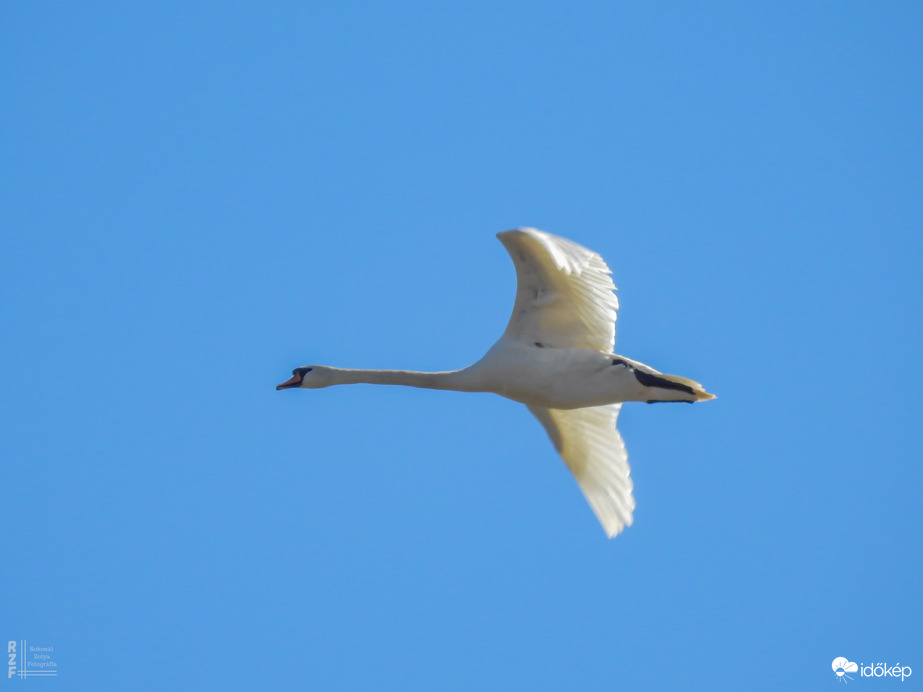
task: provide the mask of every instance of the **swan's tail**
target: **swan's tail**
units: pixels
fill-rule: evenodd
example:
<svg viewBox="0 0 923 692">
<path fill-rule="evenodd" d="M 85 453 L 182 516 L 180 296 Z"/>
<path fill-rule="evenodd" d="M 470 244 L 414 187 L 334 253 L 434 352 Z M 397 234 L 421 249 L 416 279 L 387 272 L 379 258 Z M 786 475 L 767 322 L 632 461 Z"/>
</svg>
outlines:
<svg viewBox="0 0 923 692">
<path fill-rule="evenodd" d="M 642 400 L 649 403 L 668 402 L 685 402 L 690 403 L 716 398 L 711 394 L 706 392 L 702 385 L 692 380 L 678 376 L 659 373 L 655 371 L 643 370 L 636 367 L 634 371 L 636 378 L 646 389 L 642 395 Z"/>
<path fill-rule="evenodd" d="M 668 382 L 681 386 L 690 390 L 691 395 L 695 397 L 695 401 L 703 401 L 716 398 L 716 396 L 707 392 L 701 384 L 690 379 L 674 375 L 658 374 L 657 377 Z"/>
</svg>

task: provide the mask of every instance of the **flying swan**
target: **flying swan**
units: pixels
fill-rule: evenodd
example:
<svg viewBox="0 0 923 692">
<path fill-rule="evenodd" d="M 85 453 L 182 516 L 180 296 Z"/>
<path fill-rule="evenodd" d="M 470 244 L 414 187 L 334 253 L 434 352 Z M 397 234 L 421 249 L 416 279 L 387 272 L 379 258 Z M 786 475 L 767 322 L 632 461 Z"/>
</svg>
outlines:
<svg viewBox="0 0 923 692">
<path fill-rule="evenodd" d="M 504 334 L 477 363 L 458 371 L 430 372 L 343 369 L 317 365 L 294 368 L 292 377 L 275 389 L 316 388 L 355 383 L 385 384 L 471 392 L 490 392 L 525 404 L 543 425 L 558 452 L 574 476 L 596 516 L 610 539 L 632 522 L 634 502 L 626 449 L 615 424 L 622 402 L 696 402 L 715 398 L 699 384 L 686 378 L 663 374 L 644 364 L 613 353 L 618 302 L 610 270 L 600 255 L 566 239 L 530 227 L 501 232 L 497 236 L 511 256 L 517 273 L 517 291 L 512 315 Z"/>
</svg>

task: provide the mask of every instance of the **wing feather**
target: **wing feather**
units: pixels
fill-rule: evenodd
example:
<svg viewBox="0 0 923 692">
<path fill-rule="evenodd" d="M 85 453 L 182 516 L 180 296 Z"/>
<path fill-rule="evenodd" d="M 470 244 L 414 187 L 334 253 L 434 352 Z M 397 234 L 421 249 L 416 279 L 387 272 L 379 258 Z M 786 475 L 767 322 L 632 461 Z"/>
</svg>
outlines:
<svg viewBox="0 0 923 692">
<path fill-rule="evenodd" d="M 576 479 L 590 506 L 610 538 L 632 523 L 632 513 L 635 506 L 626 449 L 616 425 L 621 403 L 570 410 L 551 409 L 534 406 L 528 407 L 544 426 L 555 447 Z"/>
<path fill-rule="evenodd" d="M 584 347 L 610 353 L 614 350 L 616 317 L 619 305 L 610 271 L 601 256 L 569 240 L 530 228 L 521 228 L 500 233 L 498 237 L 511 255 L 517 272 L 517 291 L 513 312 L 504 335 L 530 344 L 537 343 L 551 348 Z"/>
</svg>

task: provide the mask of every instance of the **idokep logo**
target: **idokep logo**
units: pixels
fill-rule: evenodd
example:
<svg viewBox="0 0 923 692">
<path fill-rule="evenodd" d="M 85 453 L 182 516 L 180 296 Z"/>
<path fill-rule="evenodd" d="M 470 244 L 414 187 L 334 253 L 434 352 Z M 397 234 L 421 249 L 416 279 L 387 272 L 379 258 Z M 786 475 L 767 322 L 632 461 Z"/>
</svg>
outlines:
<svg viewBox="0 0 923 692">
<path fill-rule="evenodd" d="M 904 680 L 912 674 L 912 669 L 908 666 L 902 666 L 898 663 L 892 666 L 886 663 L 881 663 L 866 665 L 862 663 L 857 664 L 843 657 L 836 657 L 832 663 L 832 668 L 839 682 L 847 683 L 855 678 L 848 673 L 859 673 L 859 677 L 873 677 L 877 678 L 888 677 Z"/>
<path fill-rule="evenodd" d="M 832 664 L 833 672 L 837 675 L 838 681 L 847 682 L 853 679 L 848 673 L 854 673 L 858 671 L 858 666 L 855 662 L 851 662 L 843 657 L 838 657 L 833 660 Z"/>
</svg>

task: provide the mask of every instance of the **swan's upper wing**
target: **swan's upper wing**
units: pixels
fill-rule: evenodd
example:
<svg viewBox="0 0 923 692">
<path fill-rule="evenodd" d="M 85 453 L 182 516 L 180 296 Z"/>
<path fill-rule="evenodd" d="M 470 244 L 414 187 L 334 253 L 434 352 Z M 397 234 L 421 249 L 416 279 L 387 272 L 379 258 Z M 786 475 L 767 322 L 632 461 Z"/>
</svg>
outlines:
<svg viewBox="0 0 923 692">
<path fill-rule="evenodd" d="M 529 406 L 530 410 L 544 426 L 557 450 L 573 474 L 591 507 L 610 538 L 632 523 L 632 512 L 635 506 L 626 449 L 615 424 L 621 404 L 611 404 L 603 406 L 566 410 Z"/>
<path fill-rule="evenodd" d="M 499 233 L 498 237 L 511 255 L 517 272 L 517 291 L 513 312 L 504 335 L 528 343 L 551 347 L 584 347 L 610 353 L 614 350 L 615 322 L 619 306 L 609 268 L 599 255 L 571 241 L 532 228 L 522 228 Z"/>
</svg>

